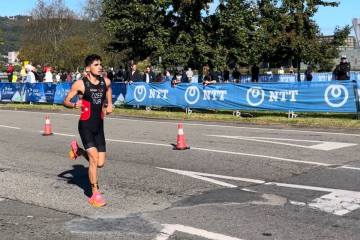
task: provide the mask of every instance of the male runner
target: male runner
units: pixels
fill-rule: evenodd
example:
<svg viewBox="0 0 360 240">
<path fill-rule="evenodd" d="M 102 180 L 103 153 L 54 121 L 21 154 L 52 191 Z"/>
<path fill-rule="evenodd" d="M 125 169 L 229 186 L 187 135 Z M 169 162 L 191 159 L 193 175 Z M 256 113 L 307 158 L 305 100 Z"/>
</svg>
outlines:
<svg viewBox="0 0 360 240">
<path fill-rule="evenodd" d="M 97 172 L 97 168 L 101 168 L 104 166 L 106 155 L 106 146 L 104 134 L 104 113 L 109 114 L 112 112 L 112 96 L 111 83 L 109 79 L 102 77 L 102 73 L 101 56 L 95 55 L 90 55 L 85 58 L 85 67 L 86 75 L 81 79 L 76 81 L 72 86 L 64 101 L 64 106 L 71 108 L 81 108 L 81 114 L 78 126 L 79 133 L 84 147 L 86 151 L 78 147 L 76 140 L 73 140 L 71 144 L 70 159 L 75 160 L 78 156 L 83 155 L 89 162 L 89 168 L 88 173 L 92 191 L 92 195 L 89 199 L 89 203 L 95 207 L 101 207 L 105 205 L 105 201 L 99 191 Z M 72 103 L 70 100 L 78 94 L 79 99 L 76 103 Z M 105 108 L 105 101 L 107 102 L 107 106 Z"/>
</svg>

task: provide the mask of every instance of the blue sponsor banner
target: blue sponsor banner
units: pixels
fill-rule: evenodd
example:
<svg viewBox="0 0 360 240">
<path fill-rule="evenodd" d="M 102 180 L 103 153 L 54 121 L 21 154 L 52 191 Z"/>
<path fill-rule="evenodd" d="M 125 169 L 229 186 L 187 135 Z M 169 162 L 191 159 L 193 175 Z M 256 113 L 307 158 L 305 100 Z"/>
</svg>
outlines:
<svg viewBox="0 0 360 240">
<path fill-rule="evenodd" d="M 46 102 L 49 103 L 54 103 L 54 99 L 56 90 L 56 86 L 58 86 L 56 84 L 48 83 L 43 83 L 43 89 L 45 97 Z"/>
<path fill-rule="evenodd" d="M 30 84 L 32 83 L 25 83 L 23 91 L 23 98 L 25 102 L 29 102 L 46 103 L 46 99 L 44 90 L 43 83 L 36 83 Z"/>
<path fill-rule="evenodd" d="M 123 105 L 125 102 L 126 88 L 126 84 L 124 83 L 113 83 L 112 86 L 112 96 L 113 104 L 116 105 Z"/>
<path fill-rule="evenodd" d="M 152 84 L 140 83 L 136 83 L 128 85 L 126 97 L 126 103 L 131 105 L 154 106 L 174 106 L 184 108 L 213 109 L 236 110 L 264 110 L 287 111 L 289 110 L 305 112 L 336 112 L 353 113 L 357 111 L 355 101 L 354 86 L 356 83 L 349 81 L 332 81 L 330 82 L 305 82 L 283 83 L 240 84 L 216 84 L 205 86 L 198 84 L 180 84 L 175 87 L 171 87 L 170 83 L 156 83 Z"/>
<path fill-rule="evenodd" d="M 0 83 L 0 101 L 5 102 L 21 102 L 22 100 L 21 94 L 22 92 L 22 88 L 23 86 L 19 84 L 7 83 Z"/>
<path fill-rule="evenodd" d="M 63 102 L 67 94 L 70 90 L 72 83 L 61 83 L 56 85 L 56 89 L 54 99 L 54 103 L 57 104 L 63 104 Z"/>
</svg>

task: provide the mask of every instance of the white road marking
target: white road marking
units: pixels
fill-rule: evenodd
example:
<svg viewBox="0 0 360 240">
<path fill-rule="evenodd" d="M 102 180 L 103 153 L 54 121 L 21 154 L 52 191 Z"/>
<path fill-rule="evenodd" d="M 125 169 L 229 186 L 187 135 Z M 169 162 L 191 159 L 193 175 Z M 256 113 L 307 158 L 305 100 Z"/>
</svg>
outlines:
<svg viewBox="0 0 360 240">
<path fill-rule="evenodd" d="M 351 143 L 333 142 L 320 141 L 310 140 L 289 139 L 287 138 L 275 138 L 257 137 L 239 136 L 217 135 L 207 135 L 205 136 L 214 137 L 244 140 L 251 141 L 267 143 L 282 145 L 298 147 L 312 149 L 322 150 L 326 151 L 333 150 L 341 148 L 354 146 L 358 144 Z M 317 143 L 319 144 L 309 146 L 305 145 L 294 144 L 290 143 L 282 142 L 280 141 L 301 142 Z"/>
<path fill-rule="evenodd" d="M 298 163 L 313 165 L 318 166 L 331 167 L 335 165 L 333 164 L 322 163 L 320 162 L 306 161 L 293 159 L 276 157 L 272 156 L 253 154 L 248 153 L 236 152 L 221 150 L 202 148 L 195 147 L 191 147 L 191 150 L 194 150 L 210 152 L 221 153 L 234 155 L 247 156 L 261 158 L 270 159 L 280 161 Z M 114 139 L 106 138 L 106 141 L 113 142 L 128 143 L 135 144 L 148 145 L 166 147 L 174 147 L 170 144 L 156 143 L 151 142 L 135 141 L 134 141 L 118 139 Z M 347 166 L 340 166 L 336 168 L 342 168 L 360 171 L 360 168 L 353 167 Z M 61 133 L 53 133 L 56 135 L 71 137 L 75 137 L 77 136 L 73 134 Z"/>
<path fill-rule="evenodd" d="M 69 134 L 61 133 L 53 132 L 53 134 L 63 136 L 71 137 L 75 137 L 77 136 L 73 134 Z"/>
<path fill-rule="evenodd" d="M 223 128 L 240 129 L 256 130 L 276 132 L 289 132 L 300 133 L 313 134 L 336 135 L 347 136 L 360 137 L 360 134 L 333 132 L 312 131 L 308 130 L 285 129 L 268 128 L 258 127 L 247 127 L 226 125 L 214 124 L 208 124 L 194 123 L 184 122 L 183 125 L 186 126 L 198 126 Z M 176 125 L 179 124 L 174 122 L 158 121 L 150 120 L 136 119 L 122 118 L 118 118 L 106 117 L 106 119 L 112 120 L 116 120 L 130 122 L 145 122 L 159 124 L 165 124 Z M 15 110 L 17 111 L 11 110 L 0 110 L 0 111 L 9 112 L 36 114 L 43 114 L 41 115 L 47 114 L 65 116 L 72 116 L 79 117 L 79 114 L 61 113 L 47 112 L 25 111 Z"/>
<path fill-rule="evenodd" d="M 317 191 L 322 192 L 326 192 L 328 193 L 305 204 L 311 208 L 315 208 L 332 214 L 341 216 L 360 208 L 360 192 L 340 189 L 328 188 L 312 186 L 292 184 L 273 182 L 265 182 L 264 180 L 241 178 L 197 172 L 181 170 L 164 168 L 157 168 L 164 170 L 175 173 L 187 176 L 206 181 L 226 187 L 227 183 L 217 180 L 209 179 L 209 177 L 239 181 L 268 185 L 272 185 L 289 188 L 298 189 Z M 296 205 L 302 205 L 302 202 L 291 201 Z M 232 188 L 236 185 L 232 185 L 231 186 L 227 186 Z"/>
<path fill-rule="evenodd" d="M 234 155 L 248 156 L 253 157 L 270 159 L 280 161 L 298 163 L 308 164 L 311 165 L 324 166 L 329 167 L 334 165 L 332 164 L 330 164 L 318 162 L 308 161 L 300 160 L 285 158 L 271 156 L 255 154 L 246 153 L 229 151 L 221 150 L 209 149 L 205 148 L 191 147 L 192 150 L 196 150 L 212 152 L 229 154 Z"/>
<path fill-rule="evenodd" d="M 166 240 L 177 231 L 201 237 L 212 240 L 243 240 L 238 238 L 227 236 L 222 234 L 211 232 L 205 230 L 187 226 L 176 224 L 162 224 L 163 228 L 164 227 L 161 231 L 161 233 L 153 240 Z"/>
<path fill-rule="evenodd" d="M 2 125 L 0 125 L 1 128 L 6 128 L 19 130 L 22 128 L 10 126 Z"/>
</svg>

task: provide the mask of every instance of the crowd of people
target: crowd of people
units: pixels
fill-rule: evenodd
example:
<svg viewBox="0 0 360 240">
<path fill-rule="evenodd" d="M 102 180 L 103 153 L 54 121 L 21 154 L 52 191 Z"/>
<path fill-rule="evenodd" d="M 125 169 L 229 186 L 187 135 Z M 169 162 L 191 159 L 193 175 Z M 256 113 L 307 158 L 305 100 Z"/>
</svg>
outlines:
<svg viewBox="0 0 360 240">
<path fill-rule="evenodd" d="M 186 69 L 182 68 L 178 68 L 172 71 L 168 69 L 166 69 L 162 72 L 157 71 L 156 74 L 151 65 L 146 66 L 145 70 L 141 72 L 138 70 L 136 62 L 131 61 L 128 68 L 120 67 L 116 72 L 112 66 L 104 70 L 103 74 L 106 74 L 109 79 L 114 82 L 123 82 L 127 83 L 138 82 L 144 82 L 149 83 L 171 81 L 173 87 L 179 83 L 186 83 L 197 82 L 206 85 L 218 83 L 225 83 L 232 82 L 237 83 L 241 82 L 242 75 L 238 66 L 230 70 L 227 66 L 221 70 L 215 68 L 211 69 L 208 65 L 203 66 L 201 71 L 196 71 L 196 75 L 190 67 Z M 20 73 L 20 75 L 15 74 L 14 66 L 10 64 L 7 66 L 8 82 L 18 82 L 29 83 L 44 82 L 51 83 L 72 82 L 82 78 L 84 70 L 80 68 L 76 71 L 55 71 L 52 67 L 48 66 L 43 67 L 39 66 L 35 67 L 29 64 L 24 67 Z M 334 69 L 333 74 L 335 80 L 349 80 L 351 68 L 346 56 L 342 56 L 339 64 Z M 251 82 L 259 82 L 260 69 L 255 63 L 248 73 L 251 77 Z M 313 68 L 310 64 L 304 73 L 305 77 L 305 81 L 312 81 L 313 77 Z M 284 74 L 285 72 L 283 67 L 278 69 L 277 74 Z M 289 74 L 294 73 L 293 67 L 290 67 Z M 264 73 L 267 74 L 272 74 L 271 70 Z"/>
</svg>

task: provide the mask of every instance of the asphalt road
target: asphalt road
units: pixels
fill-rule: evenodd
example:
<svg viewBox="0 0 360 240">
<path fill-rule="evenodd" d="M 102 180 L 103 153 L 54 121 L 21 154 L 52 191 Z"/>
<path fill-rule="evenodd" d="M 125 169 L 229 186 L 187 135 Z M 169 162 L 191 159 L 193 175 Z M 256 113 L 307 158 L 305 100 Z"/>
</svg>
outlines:
<svg viewBox="0 0 360 240">
<path fill-rule="evenodd" d="M 86 201 L 90 191 L 87 176 L 87 163 L 85 159 L 70 161 L 67 156 L 71 139 L 79 139 L 77 128 L 78 114 L 49 113 L 54 135 L 45 137 L 41 135 L 44 124 L 45 113 L 20 111 L 0 110 L 0 225 L 1 239 L 148 239 L 156 240 L 193 239 L 237 240 L 279 239 L 360 239 L 359 221 L 360 217 L 360 179 L 359 146 L 360 130 L 299 129 L 283 127 L 265 127 L 212 123 L 184 122 L 185 139 L 192 149 L 183 151 L 173 150 L 172 144 L 176 143 L 177 125 L 176 121 L 134 119 L 118 117 L 106 118 L 105 127 L 107 141 L 108 159 L 104 168 L 100 170 L 100 188 L 107 201 L 107 206 L 99 209 L 92 208 Z"/>
</svg>

